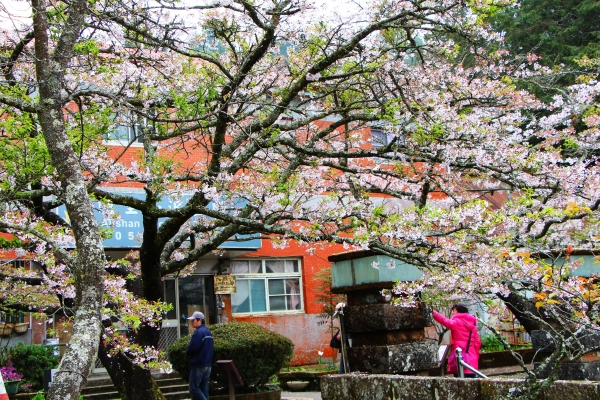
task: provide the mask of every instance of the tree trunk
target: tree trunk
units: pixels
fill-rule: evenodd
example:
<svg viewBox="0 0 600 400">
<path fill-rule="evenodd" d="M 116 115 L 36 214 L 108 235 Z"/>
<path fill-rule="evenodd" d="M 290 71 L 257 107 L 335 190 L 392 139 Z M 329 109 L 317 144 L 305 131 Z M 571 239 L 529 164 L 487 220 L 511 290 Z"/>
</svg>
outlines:
<svg viewBox="0 0 600 400">
<path fill-rule="evenodd" d="M 53 164 L 57 171 L 63 192 L 61 197 L 69 214 L 77 250 L 75 260 L 69 266 L 73 274 L 76 293 L 75 316 L 72 336 L 46 398 L 52 400 L 64 400 L 77 399 L 95 361 L 102 328 L 101 321 L 101 313 L 103 289 L 102 285 L 105 262 L 102 240 L 87 192 L 86 183 L 77 158 L 67 134 L 63 112 L 65 102 L 63 98 L 64 76 L 73 54 L 73 49 L 83 25 L 88 3 L 84 0 L 78 0 L 69 7 L 63 31 L 58 39 L 53 54 L 50 50 L 50 33 L 46 0 L 33 0 L 32 5 L 35 42 L 34 46 L 36 59 L 35 66 L 39 91 L 39 104 L 38 113 L 39 121 Z"/>
<path fill-rule="evenodd" d="M 548 324 L 541 321 L 546 319 L 540 314 L 533 301 L 521 295 L 514 291 L 505 296 L 498 294 L 497 295 L 505 304 L 518 320 L 520 323 L 529 334 L 534 330 L 543 330 L 548 328 Z"/>
<path fill-rule="evenodd" d="M 108 349 L 103 342 L 101 343 L 99 351 L 99 357 L 103 365 L 106 369 L 122 400 L 165 400 L 165 398 L 151 374 L 150 370 L 144 369 L 133 363 L 121 352 L 114 356 L 108 356 L 109 347 Z"/>
</svg>

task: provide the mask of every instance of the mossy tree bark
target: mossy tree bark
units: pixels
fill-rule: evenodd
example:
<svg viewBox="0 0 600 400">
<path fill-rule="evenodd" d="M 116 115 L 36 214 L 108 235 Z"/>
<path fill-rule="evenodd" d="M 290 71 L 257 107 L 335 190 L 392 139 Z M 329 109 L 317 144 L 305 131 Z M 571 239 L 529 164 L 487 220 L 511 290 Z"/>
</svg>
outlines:
<svg viewBox="0 0 600 400">
<path fill-rule="evenodd" d="M 58 173 L 63 191 L 61 195 L 70 217 L 77 250 L 75 257 L 68 262 L 73 275 L 76 294 L 74 312 L 75 316 L 72 337 L 60 364 L 47 397 L 51 400 L 62 400 L 77 399 L 95 360 L 102 329 L 101 314 L 105 258 L 102 240 L 87 191 L 85 180 L 77 156 L 69 139 L 63 115 L 63 107 L 67 100 L 63 91 L 65 74 L 74 52 L 74 46 L 79 36 L 87 10 L 87 1 L 77 0 L 67 9 L 63 29 L 57 38 L 53 38 L 48 19 L 50 15 L 50 5 L 43 0 L 32 0 L 34 44 L 36 60 L 35 65 L 39 95 L 39 103 L 36 110 L 41 130 L 44 136 L 52 161 Z M 53 51 L 49 50 L 51 40 L 58 40 Z"/>
</svg>

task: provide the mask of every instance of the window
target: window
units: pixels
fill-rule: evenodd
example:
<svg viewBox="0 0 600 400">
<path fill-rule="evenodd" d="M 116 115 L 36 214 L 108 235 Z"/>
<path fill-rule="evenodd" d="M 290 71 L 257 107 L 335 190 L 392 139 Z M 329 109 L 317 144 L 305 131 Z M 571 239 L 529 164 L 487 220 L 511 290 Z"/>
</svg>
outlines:
<svg viewBox="0 0 600 400">
<path fill-rule="evenodd" d="M 136 146 L 143 144 L 143 138 L 144 132 L 153 132 L 153 128 L 150 121 L 144 117 L 128 112 L 123 113 L 117 113 L 114 118 L 118 124 L 116 128 L 104 134 L 104 140 L 108 142 L 107 144 L 123 146 L 132 145 Z M 153 115 L 153 111 L 149 110 L 150 115 Z"/>
<path fill-rule="evenodd" d="M 387 146 L 392 145 L 390 151 L 385 152 L 383 157 L 375 157 L 374 160 L 377 163 L 384 163 L 393 159 L 396 160 L 403 160 L 404 156 L 399 150 L 400 147 L 405 147 L 406 144 L 404 136 L 397 136 L 394 134 L 378 128 L 371 128 L 371 141 L 373 150 L 379 150 L 383 149 Z"/>
<path fill-rule="evenodd" d="M 114 130 L 105 134 L 104 139 L 110 142 L 118 142 L 119 145 L 125 145 L 139 143 L 143 143 L 143 139 L 141 126 L 139 124 L 131 125 L 119 125 L 116 130 Z"/>
<path fill-rule="evenodd" d="M 16 259 L 11 261 L 13 269 L 14 268 L 27 268 L 29 263 L 28 264 L 28 260 Z"/>
<path fill-rule="evenodd" d="M 231 260 L 231 274 L 236 276 L 236 292 L 231 297 L 233 313 L 259 313 L 278 312 L 301 311 L 303 307 L 301 284 L 301 278 L 300 261 L 296 259 L 254 259 L 250 260 Z"/>
<path fill-rule="evenodd" d="M 379 149 L 384 147 L 392 143 L 395 138 L 395 135 L 391 133 L 378 128 L 371 128 L 371 133 L 372 145 L 373 149 Z M 395 144 L 397 146 L 404 146 L 405 142 L 403 137 L 397 137 Z"/>
</svg>

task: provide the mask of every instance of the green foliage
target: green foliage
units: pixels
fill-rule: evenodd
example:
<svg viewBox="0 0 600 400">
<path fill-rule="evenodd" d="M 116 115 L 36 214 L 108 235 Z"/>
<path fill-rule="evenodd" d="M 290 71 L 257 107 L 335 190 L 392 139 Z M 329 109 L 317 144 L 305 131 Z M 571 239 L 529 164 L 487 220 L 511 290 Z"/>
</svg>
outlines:
<svg viewBox="0 0 600 400">
<path fill-rule="evenodd" d="M 13 365 L 19 373 L 23 374 L 23 379 L 32 384 L 33 390 L 38 390 L 43 388 L 43 378 L 44 370 L 55 368 L 59 363 L 57 357 L 53 355 L 53 348 L 49 346 L 39 345 L 38 344 L 26 345 L 22 343 L 17 343 L 19 344 L 11 349 L 9 357 Z"/>
<path fill-rule="evenodd" d="M 172 364 L 173 370 L 178 372 L 184 381 L 189 381 L 189 360 L 186 354 L 186 350 L 192 336 L 188 335 L 181 338 L 174 342 L 168 347 L 167 352 L 167 357 L 168 361 Z M 208 329 L 212 329 L 212 325 L 211 327 Z M 215 359 L 217 356 L 215 353 Z"/>
<path fill-rule="evenodd" d="M 332 281 L 331 270 L 330 268 L 325 268 L 317 272 L 314 279 L 315 299 L 316 303 L 323 306 L 322 311 L 317 315 L 318 320 L 317 324 L 319 325 L 330 324 L 330 329 L 333 333 L 333 316 L 335 312 L 335 307 L 338 303 L 347 301 L 345 295 L 338 295 L 331 292 Z"/>
<path fill-rule="evenodd" d="M 74 45 L 74 50 L 79 53 L 84 55 L 88 55 L 89 54 L 95 56 L 99 55 L 99 47 L 97 42 L 93 40 L 85 40 Z"/>
<path fill-rule="evenodd" d="M 214 340 L 215 351 L 211 378 L 225 384 L 225 377 L 221 376 L 215 362 L 219 360 L 233 360 L 246 388 L 263 386 L 292 358 L 294 345 L 290 339 L 255 324 L 244 322 L 233 322 L 209 326 Z M 168 349 L 168 360 L 173 364 L 173 369 L 179 373 L 181 377 L 187 380 L 189 376 L 188 361 L 185 352 L 191 336 L 186 336 L 173 343 Z"/>
<path fill-rule="evenodd" d="M 8 239 L 3 237 L 0 237 L 0 249 L 14 249 L 14 248 L 23 246 L 26 242 L 16 237 L 12 237 Z"/>
<path fill-rule="evenodd" d="M 40 391 L 36 393 L 36 395 L 30 400 L 45 400 L 45 396 L 43 391 Z M 84 400 L 84 396 L 82 395 L 78 397 L 78 400 Z"/>
<path fill-rule="evenodd" d="M 37 392 L 35 396 L 31 399 L 34 400 L 45 400 L 45 397 L 43 392 Z"/>
<path fill-rule="evenodd" d="M 50 159 L 43 136 L 36 133 L 35 120 L 33 116 L 29 114 L 12 113 L 2 109 L 3 116 L 0 120 L 0 132 L 3 133 L 0 138 L 0 158 L 3 162 L 2 167 L 5 174 L 13 178 L 0 183 L 0 189 L 8 192 L 22 190 L 29 187 L 29 183 L 38 181 L 41 177 L 52 173 L 53 169 L 49 163 Z M 9 136 L 4 133 L 11 132 Z"/>
<path fill-rule="evenodd" d="M 532 52 L 542 56 L 541 63 L 548 66 L 552 66 L 564 63 L 576 67 L 575 60 L 585 55 L 591 58 L 597 57 L 600 49 L 600 3 L 596 0 L 522 0 L 519 7 L 509 7 L 496 14 L 492 21 L 493 25 L 496 30 L 505 32 L 505 40 L 511 51 L 522 54 Z"/>
<path fill-rule="evenodd" d="M 481 351 L 484 352 L 502 351 L 506 349 L 500 339 L 496 336 L 492 334 L 484 336 L 481 340 Z"/>
<path fill-rule="evenodd" d="M 596 0 L 521 0 L 517 5 L 506 8 L 490 16 L 488 20 L 494 30 L 503 33 L 505 46 L 514 56 L 532 53 L 541 57 L 537 62 L 548 67 L 553 68 L 563 65 L 573 73 L 558 75 L 555 85 L 531 85 L 526 88 L 543 100 L 549 100 L 558 88 L 570 85 L 587 73 L 589 77 L 597 77 L 597 65 L 600 52 L 600 3 Z"/>
</svg>

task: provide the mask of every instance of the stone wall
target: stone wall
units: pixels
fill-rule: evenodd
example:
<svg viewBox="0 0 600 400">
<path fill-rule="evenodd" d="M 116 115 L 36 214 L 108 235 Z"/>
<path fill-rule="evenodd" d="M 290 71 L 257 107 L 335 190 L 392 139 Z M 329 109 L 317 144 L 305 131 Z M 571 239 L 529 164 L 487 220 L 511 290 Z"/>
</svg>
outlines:
<svg viewBox="0 0 600 400">
<path fill-rule="evenodd" d="M 321 394 L 323 400 L 384 400 L 391 399 L 414 400 L 491 400 L 502 399 L 524 385 L 524 380 L 508 379 L 467 379 L 388 375 L 347 374 L 321 377 Z M 600 383 L 596 382 L 558 381 L 544 390 L 537 400 L 600 400 Z"/>
</svg>

